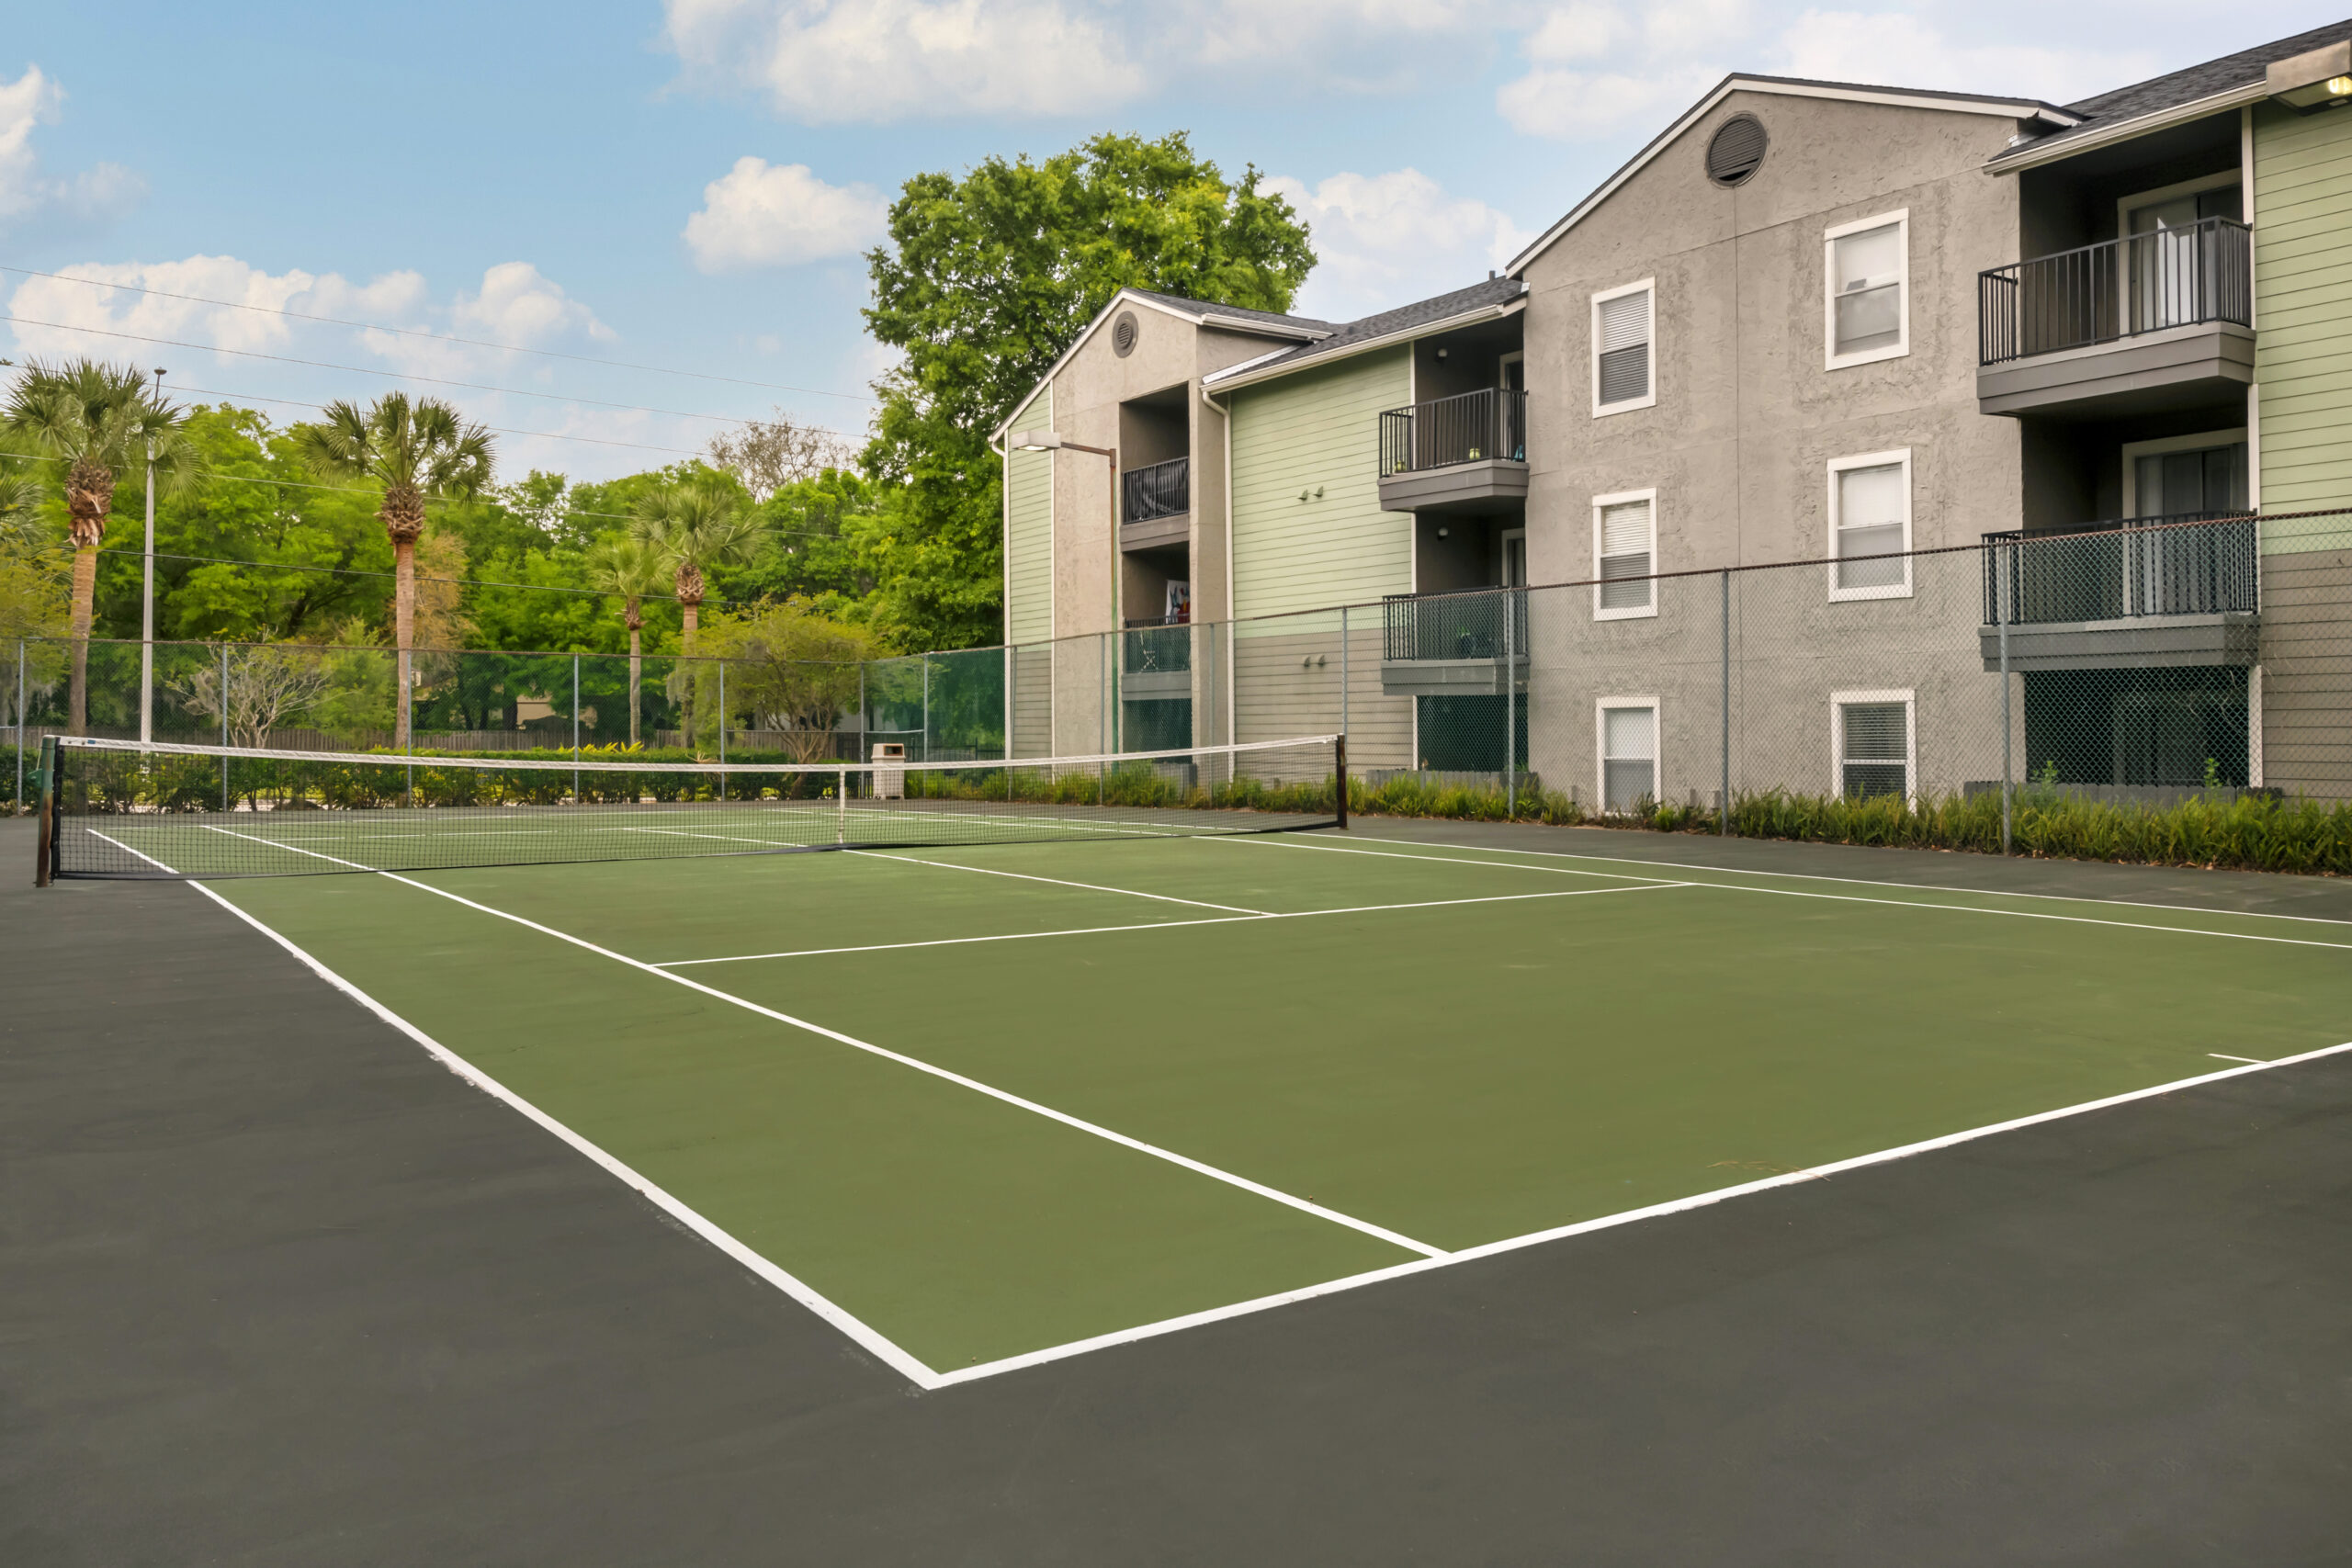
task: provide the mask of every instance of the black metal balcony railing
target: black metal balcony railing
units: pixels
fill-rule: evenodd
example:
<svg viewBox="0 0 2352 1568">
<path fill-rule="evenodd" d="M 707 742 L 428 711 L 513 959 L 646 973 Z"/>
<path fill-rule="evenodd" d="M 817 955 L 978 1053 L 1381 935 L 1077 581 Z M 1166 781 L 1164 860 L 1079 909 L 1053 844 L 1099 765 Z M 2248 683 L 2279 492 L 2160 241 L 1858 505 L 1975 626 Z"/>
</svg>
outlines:
<svg viewBox="0 0 2352 1568">
<path fill-rule="evenodd" d="M 2093 525 L 2088 532 L 2036 536 L 2016 531 L 1986 535 L 1984 555 L 1984 625 L 2123 620 L 2132 617 L 2258 611 L 2257 525 L 2250 515 L 2202 513 Z"/>
<path fill-rule="evenodd" d="M 1384 660 L 1389 661 L 1502 658 L 1508 647 L 1513 657 L 1524 657 L 1528 649 L 1527 590 L 1498 589 L 1423 595 L 1389 595 L 1384 599 Z"/>
<path fill-rule="evenodd" d="M 1125 523 L 1138 523 L 1189 512 L 1189 457 L 1182 457 L 1122 472 L 1122 517 Z"/>
<path fill-rule="evenodd" d="M 1980 365 L 1987 366 L 2186 325 L 2220 321 L 2252 325 L 2251 230 L 2232 219 L 2208 218 L 2188 225 L 2102 243 L 1982 272 L 1979 276 Z"/>
<path fill-rule="evenodd" d="M 1380 474 L 1392 475 L 1491 459 L 1525 462 L 1526 392 L 1518 390 L 1488 389 L 1385 412 L 1380 417 Z"/>
<path fill-rule="evenodd" d="M 1189 624 L 1179 619 L 1127 620 L 1122 639 L 1122 671 L 1125 675 L 1186 672 L 1192 669 L 1192 631 Z"/>
</svg>

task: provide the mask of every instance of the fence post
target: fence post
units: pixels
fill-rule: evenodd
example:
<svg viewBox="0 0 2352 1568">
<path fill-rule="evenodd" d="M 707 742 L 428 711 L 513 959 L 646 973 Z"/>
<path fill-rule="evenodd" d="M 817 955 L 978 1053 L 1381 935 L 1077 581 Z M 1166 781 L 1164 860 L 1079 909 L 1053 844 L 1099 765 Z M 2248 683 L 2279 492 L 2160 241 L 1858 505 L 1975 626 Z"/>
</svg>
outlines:
<svg viewBox="0 0 2352 1568">
<path fill-rule="evenodd" d="M 858 662 L 859 692 L 857 735 L 856 743 L 862 761 L 869 761 L 870 748 L 867 741 L 866 702 L 866 663 L 862 660 Z"/>
<path fill-rule="evenodd" d="M 1108 640 L 1111 634 L 1106 633 L 1098 637 L 1098 757 L 1108 751 L 1109 729 L 1109 680 Z M 1107 804 L 1107 761 L 1098 761 L 1098 805 Z"/>
<path fill-rule="evenodd" d="M 2003 740 L 2003 773 L 2001 788 L 2002 824 L 2002 852 L 2005 856 L 2012 853 L 2013 763 L 2011 676 L 2009 667 L 2009 608 L 2001 602 L 2000 577 L 1996 571 L 1995 604 L 1998 630 Z"/>
<path fill-rule="evenodd" d="M 1343 605 L 1340 610 L 1341 650 L 1340 728 L 1342 738 L 1349 732 L 1349 642 L 1350 620 L 1349 606 Z"/>
<path fill-rule="evenodd" d="M 1512 602 L 1510 589 L 1507 584 L 1501 593 L 1501 606 L 1504 624 L 1502 682 L 1506 700 L 1503 710 L 1505 748 L 1504 767 L 1508 819 L 1515 818 L 1516 749 L 1515 745 L 1516 694 L 1515 606 Z"/>
<path fill-rule="evenodd" d="M 1721 572 L 1721 719 L 1720 740 L 1721 786 L 1719 797 L 1719 837 L 1728 837 L 1728 810 L 1731 789 L 1730 737 L 1731 731 L 1731 663 L 1730 583 L 1729 568 Z"/>
<path fill-rule="evenodd" d="M 718 758 L 721 769 L 718 780 L 718 794 L 722 804 L 727 800 L 727 776 L 724 771 L 726 765 L 729 716 L 725 690 L 725 663 L 722 656 L 718 664 Z"/>
<path fill-rule="evenodd" d="M 28 646 L 26 639 L 19 637 L 17 664 L 17 682 L 16 718 L 16 758 L 15 808 L 21 811 L 23 804 L 23 791 L 25 724 L 28 690 L 27 670 Z"/>
<path fill-rule="evenodd" d="M 930 654 L 926 652 L 922 655 L 922 761 L 929 762 L 929 743 L 931 733 L 930 704 L 931 672 Z"/>
<path fill-rule="evenodd" d="M 581 803 L 582 776 L 579 764 L 581 761 L 581 683 L 580 655 L 575 652 L 571 659 L 571 690 L 572 750 L 575 766 L 574 778 L 574 805 Z"/>
<path fill-rule="evenodd" d="M 230 745 L 229 703 L 229 644 L 224 640 L 220 646 L 219 701 L 220 723 L 220 743 L 224 750 Z M 230 759 L 224 754 L 221 760 L 222 812 L 227 815 L 232 809 L 229 773 Z"/>
</svg>

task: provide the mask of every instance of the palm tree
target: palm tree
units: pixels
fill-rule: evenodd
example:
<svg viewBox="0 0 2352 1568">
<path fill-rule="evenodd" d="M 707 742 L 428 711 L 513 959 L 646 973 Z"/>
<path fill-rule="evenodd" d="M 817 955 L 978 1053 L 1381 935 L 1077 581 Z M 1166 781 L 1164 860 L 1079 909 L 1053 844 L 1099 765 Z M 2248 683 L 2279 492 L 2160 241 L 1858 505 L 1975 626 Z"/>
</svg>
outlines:
<svg viewBox="0 0 2352 1568">
<path fill-rule="evenodd" d="M 390 392 L 364 412 L 345 400 L 327 405 L 322 422 L 296 427 L 293 446 L 298 456 L 323 474 L 372 481 L 383 490 L 378 514 L 395 550 L 395 634 L 401 699 L 396 708 L 394 745 L 402 749 L 408 744 L 412 647 L 416 604 L 414 551 L 424 526 L 424 502 L 429 499 L 467 499 L 477 494 L 490 483 L 493 457 L 492 438 L 482 426 L 465 423 L 453 406 L 437 399 L 410 400 L 406 393 Z"/>
<path fill-rule="evenodd" d="M 153 452 L 159 494 L 177 493 L 197 480 L 197 454 L 185 434 L 183 412 L 158 397 L 140 371 L 85 359 L 58 364 L 33 361 L 17 379 L 0 415 L 0 430 L 64 468 L 62 481 L 70 539 L 74 551 L 71 594 L 71 664 L 67 733 L 85 734 L 87 716 L 87 660 L 97 558 L 116 488 Z"/>
<path fill-rule="evenodd" d="M 674 577 L 674 590 L 684 613 L 683 648 L 691 654 L 697 631 L 699 606 L 707 592 L 706 570 L 746 560 L 763 530 L 747 510 L 743 492 L 725 476 L 705 471 L 668 482 L 640 497 L 632 506 L 631 535 L 657 551 Z"/>
<path fill-rule="evenodd" d="M 668 573 L 668 566 L 659 550 L 639 538 L 612 536 L 601 539 L 590 553 L 588 563 L 591 582 L 623 600 L 624 616 L 629 638 L 629 743 L 635 746 L 639 740 L 642 599 L 662 590 Z"/>
<path fill-rule="evenodd" d="M 640 497 L 632 506 L 631 535 L 653 551 L 673 575 L 673 587 L 683 612 L 682 651 L 690 657 L 694 652 L 699 620 L 699 608 L 707 592 L 706 570 L 747 559 L 763 529 L 747 510 L 742 491 L 726 476 L 705 470 L 666 483 Z M 692 679 L 684 682 L 684 728 L 691 745 L 695 730 Z"/>
</svg>

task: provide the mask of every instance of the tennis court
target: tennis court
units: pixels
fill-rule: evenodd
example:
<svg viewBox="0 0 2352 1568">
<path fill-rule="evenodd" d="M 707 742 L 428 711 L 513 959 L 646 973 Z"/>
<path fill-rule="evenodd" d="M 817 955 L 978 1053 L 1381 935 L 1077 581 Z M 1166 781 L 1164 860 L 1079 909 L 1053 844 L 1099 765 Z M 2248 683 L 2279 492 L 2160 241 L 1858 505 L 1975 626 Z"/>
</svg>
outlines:
<svg viewBox="0 0 2352 1568">
<path fill-rule="evenodd" d="M 509 1099 L 922 1386 L 937 1386 L 1478 1258 L 2108 1100 L 2342 1047 L 2352 1006 L 2346 922 L 1416 842 L 1361 820 L 1350 831 L 1190 835 L 1081 830 L 1022 841 L 855 847 L 843 852 L 511 865 L 208 882 L 205 888 L 350 987 L 483 1087 Z M 477 831 L 461 813 L 337 822 L 318 812 L 230 829 L 360 868 L 408 852 L 383 832 Z M 702 807 L 694 830 L 731 834 L 796 806 Z M 121 816 L 102 829 L 128 846 L 178 826 Z"/>
</svg>

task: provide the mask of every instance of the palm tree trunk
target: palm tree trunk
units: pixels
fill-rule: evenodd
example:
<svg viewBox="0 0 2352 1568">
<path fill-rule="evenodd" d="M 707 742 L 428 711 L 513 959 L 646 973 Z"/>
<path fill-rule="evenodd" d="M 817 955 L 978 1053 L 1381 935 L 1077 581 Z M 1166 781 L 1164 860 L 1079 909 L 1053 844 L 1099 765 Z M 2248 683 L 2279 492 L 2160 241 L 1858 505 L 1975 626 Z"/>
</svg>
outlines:
<svg viewBox="0 0 2352 1568">
<path fill-rule="evenodd" d="M 394 536 L 396 575 L 395 635 L 397 652 L 398 691 L 396 694 L 394 750 L 406 750 L 411 742 L 412 648 L 415 605 L 414 538 Z"/>
<path fill-rule="evenodd" d="M 77 545 L 73 567 L 71 596 L 71 666 L 67 734 L 76 737 L 85 735 L 87 727 L 87 677 L 88 646 L 93 621 L 95 577 L 97 562 L 97 545 L 94 542 L 86 546 Z"/>
<path fill-rule="evenodd" d="M 629 744 L 634 747 L 639 743 L 640 701 L 640 634 L 639 628 L 632 625 L 629 631 L 630 642 L 628 695 L 629 719 Z"/>
<path fill-rule="evenodd" d="M 683 614 L 682 654 L 690 660 L 695 651 L 698 626 L 698 612 L 704 586 L 700 570 L 690 561 L 681 560 L 675 570 L 674 581 Z M 682 739 L 699 755 L 695 722 L 695 694 L 700 671 L 691 662 L 686 666 L 682 714 Z"/>
</svg>

